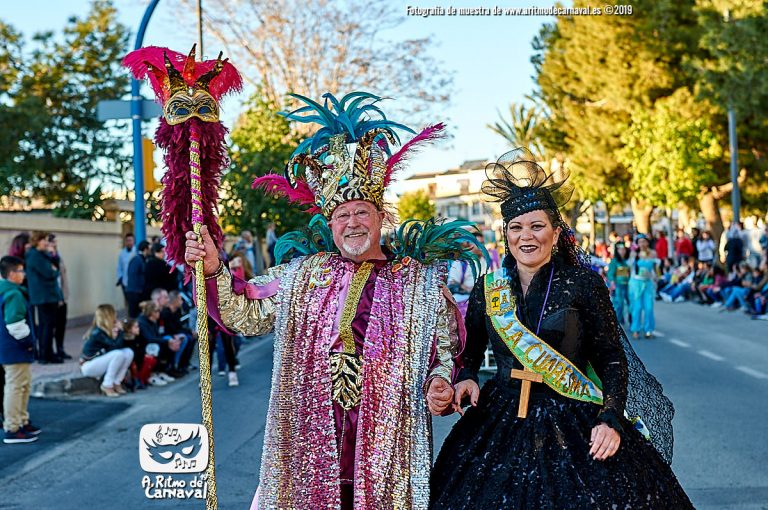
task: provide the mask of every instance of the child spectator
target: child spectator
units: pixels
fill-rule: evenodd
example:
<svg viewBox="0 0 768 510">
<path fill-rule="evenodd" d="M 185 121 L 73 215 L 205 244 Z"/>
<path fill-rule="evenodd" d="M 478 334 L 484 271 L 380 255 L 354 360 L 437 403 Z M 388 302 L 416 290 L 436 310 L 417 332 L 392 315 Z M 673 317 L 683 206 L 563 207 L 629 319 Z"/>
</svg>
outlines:
<svg viewBox="0 0 768 510">
<path fill-rule="evenodd" d="M 142 340 L 147 346 L 145 351 L 150 354 L 154 352 L 158 354 L 158 359 L 161 371 L 153 375 L 149 378 L 149 382 L 153 385 L 162 385 L 166 383 L 175 381 L 175 377 L 165 372 L 172 369 L 172 363 L 171 359 L 173 354 L 180 350 L 183 338 L 162 334 L 159 329 L 160 308 L 152 301 L 145 301 L 140 304 L 141 313 L 138 318 L 139 329 Z"/>
<path fill-rule="evenodd" d="M 146 342 L 142 339 L 138 322 L 136 319 L 128 319 L 123 323 L 124 341 L 125 345 L 133 351 L 134 355 L 134 360 L 130 368 L 133 389 L 138 390 L 145 389 L 153 370 L 157 363 L 156 357 L 146 353 Z M 163 385 L 167 383 L 163 382 Z"/>
<path fill-rule="evenodd" d="M 182 311 L 183 300 L 179 291 L 172 291 L 167 294 L 166 306 L 161 309 L 160 321 L 163 325 L 165 334 L 175 337 L 179 337 L 183 335 L 181 346 L 174 356 L 174 364 L 175 370 L 183 374 L 187 373 L 190 361 L 194 348 L 194 341 L 196 334 L 183 322 L 183 309 Z"/>
<path fill-rule="evenodd" d="M 81 370 L 84 376 L 97 378 L 104 377 L 100 389 L 107 397 L 117 397 L 127 392 L 122 386 L 122 382 L 126 375 L 134 357 L 134 353 L 130 348 L 124 347 L 123 333 L 117 321 L 114 306 L 107 304 L 103 304 L 98 306 L 95 312 L 92 326 L 85 335 L 86 341 L 80 358 Z"/>
<path fill-rule="evenodd" d="M 35 441 L 41 430 L 30 423 L 28 409 L 31 384 L 31 364 L 34 359 L 34 335 L 31 328 L 32 318 L 27 296 L 21 285 L 25 275 L 23 259 L 12 256 L 6 256 L 0 259 L 0 311 L 0 361 L 5 373 L 5 386 L 3 404 L 3 415 L 4 443 L 10 444 L 19 443 L 27 443 Z"/>
</svg>

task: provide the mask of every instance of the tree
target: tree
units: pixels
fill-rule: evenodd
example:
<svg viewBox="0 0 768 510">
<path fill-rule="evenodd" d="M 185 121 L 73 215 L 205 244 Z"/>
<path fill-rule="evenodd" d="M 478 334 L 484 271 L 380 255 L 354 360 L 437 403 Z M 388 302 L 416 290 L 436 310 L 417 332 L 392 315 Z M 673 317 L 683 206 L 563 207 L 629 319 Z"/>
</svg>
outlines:
<svg viewBox="0 0 768 510">
<path fill-rule="evenodd" d="M 405 22 L 401 8 L 387 0 L 246 0 L 239 2 L 224 0 L 209 0 L 204 11 L 206 31 L 218 39 L 249 81 L 262 87 L 265 98 L 278 105 L 287 93 L 297 93 L 318 99 L 326 91 L 338 96 L 361 89 L 399 100 L 394 108 L 408 113 L 410 120 L 433 121 L 425 112 L 434 114 L 449 101 L 452 78 L 440 63 L 430 56 L 432 41 L 428 38 L 397 40 L 386 40 L 384 34 Z M 184 0 L 183 4 L 191 8 L 193 1 Z"/>
<path fill-rule="evenodd" d="M 306 226 L 310 216 L 285 199 L 266 194 L 262 189 L 251 189 L 251 184 L 255 178 L 270 172 L 281 173 L 293 150 L 297 144 L 291 134 L 289 123 L 277 114 L 279 107 L 258 90 L 246 104 L 246 109 L 240 116 L 232 133 L 231 163 L 229 171 L 223 176 L 221 219 L 226 232 L 235 233 L 247 229 L 264 234 L 268 223 L 274 222 L 278 232 L 282 233 Z"/>
<path fill-rule="evenodd" d="M 536 95 L 546 106 L 557 125 L 554 136 L 548 137 L 563 144 L 558 148 L 567 154 L 573 181 L 584 199 L 592 201 L 603 200 L 608 206 L 628 201 L 632 197 L 627 169 L 617 158 L 622 146 L 621 135 L 629 126 L 633 112 L 651 106 L 656 98 L 668 95 L 678 88 L 676 67 L 682 59 L 681 55 L 690 44 L 682 21 L 687 16 L 685 8 L 671 2 L 658 2 L 637 10 L 633 15 L 624 17 L 598 16 L 563 17 L 543 29 L 533 43 L 536 53 L 533 58 L 538 88 Z M 652 204 L 635 200 L 636 219 L 650 216 Z M 573 6 L 583 6 L 586 2 L 577 1 Z"/>
<path fill-rule="evenodd" d="M 3 30 L 0 38 L 10 44 L 2 44 L 0 62 L 13 60 L 16 73 L 5 78 L 12 80 L 7 89 L 7 104 L 3 109 L 2 116 L 13 121 L 0 123 L 0 133 L 5 141 L 18 140 L 17 147 L 10 153 L 0 153 L 0 194 L 5 195 L 41 197 L 59 213 L 67 216 L 91 218 L 96 207 L 100 203 L 102 184 L 121 185 L 130 161 L 123 149 L 125 136 L 96 119 L 96 105 L 101 99 L 116 99 L 128 91 L 128 77 L 119 65 L 128 45 L 129 30 L 117 22 L 117 12 L 110 0 L 94 0 L 86 18 L 70 18 L 61 38 L 56 38 L 52 32 L 37 34 L 33 37 L 35 48 L 26 55 L 21 39 L 8 36 L 9 30 Z"/>
<path fill-rule="evenodd" d="M 640 109 L 633 115 L 630 127 L 622 136 L 621 140 L 625 145 L 619 154 L 619 159 L 631 173 L 631 185 L 636 198 L 657 204 L 667 204 L 670 208 L 683 204 L 690 206 L 698 203 L 702 190 L 708 190 L 720 181 L 715 168 L 722 162 L 723 152 L 716 128 L 713 124 L 713 107 L 704 102 L 697 102 L 689 90 L 683 87 L 668 97 L 659 99 L 650 110 Z"/>
<path fill-rule="evenodd" d="M 511 103 L 509 109 L 509 120 L 505 119 L 499 112 L 499 119 L 496 123 L 487 125 L 488 128 L 509 142 L 512 147 L 523 147 L 527 149 L 536 156 L 540 158 L 545 154 L 540 139 L 540 126 L 542 122 L 542 116 L 536 107 L 527 107 L 523 104 L 519 104 Z"/>
<path fill-rule="evenodd" d="M 427 220 L 435 216 L 436 213 L 435 206 L 431 201 L 427 192 L 423 190 L 416 190 L 416 191 L 404 193 L 400 198 L 398 204 L 398 212 L 401 222 L 408 219 Z"/>
<path fill-rule="evenodd" d="M 768 116 L 768 68 L 764 65 L 768 57 L 768 39 L 764 36 L 768 30 L 768 18 L 763 1 L 747 0 L 735 3 L 718 0 L 700 0 L 696 6 L 697 23 L 700 28 L 699 51 L 691 56 L 686 67 L 699 87 L 701 97 L 705 98 L 718 107 L 720 124 L 726 126 L 726 109 L 732 107 L 735 112 L 739 150 L 739 162 L 741 169 L 748 172 L 739 178 L 747 185 L 742 190 L 742 206 L 747 210 L 764 213 L 768 195 L 768 133 L 765 120 Z M 708 219 L 711 228 L 722 229 L 718 200 L 727 196 L 733 183 L 712 188 L 702 202 L 702 211 Z M 727 134 L 723 134 L 723 146 L 727 145 Z M 727 169 L 722 176 L 724 180 L 729 179 Z"/>
</svg>

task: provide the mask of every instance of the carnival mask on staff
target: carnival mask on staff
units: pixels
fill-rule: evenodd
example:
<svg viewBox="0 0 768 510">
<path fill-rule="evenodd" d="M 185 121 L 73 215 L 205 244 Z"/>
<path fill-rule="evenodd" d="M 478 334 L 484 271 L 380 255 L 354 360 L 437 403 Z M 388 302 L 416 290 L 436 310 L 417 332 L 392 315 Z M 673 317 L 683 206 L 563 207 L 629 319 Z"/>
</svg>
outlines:
<svg viewBox="0 0 768 510">
<path fill-rule="evenodd" d="M 224 94 L 242 89 L 242 80 L 236 69 L 220 56 L 215 60 L 196 62 L 194 45 L 188 56 L 163 48 L 151 47 L 139 49 L 127 55 L 122 63 L 131 70 L 136 79 L 148 78 L 158 101 L 163 107 L 163 115 L 155 136 L 155 143 L 165 151 L 164 160 L 167 170 L 162 179 L 161 206 L 162 231 L 166 240 L 166 249 L 170 262 L 178 263 L 184 260 L 186 232 L 193 230 L 199 236 L 202 225 L 207 225 L 212 237 L 218 246 L 222 246 L 223 234 L 215 215 L 220 176 L 228 161 L 224 137 L 227 131 L 219 120 L 219 101 Z M 206 498 L 206 509 L 213 510 L 218 508 L 216 489 L 208 332 L 208 319 L 203 265 L 200 261 L 195 265 L 198 339 L 200 366 L 200 386 L 203 423 L 209 434 L 208 492 Z"/>
<path fill-rule="evenodd" d="M 194 45 L 189 54 L 185 55 L 165 48 L 147 47 L 131 52 L 123 61 L 137 79 L 148 79 L 158 102 L 163 106 L 163 115 L 155 135 L 155 143 L 165 151 L 164 160 L 167 170 L 162 179 L 161 208 L 162 230 L 167 242 L 166 250 L 170 261 L 180 264 L 184 259 L 184 233 L 192 229 L 192 223 L 197 222 L 207 225 L 214 240 L 219 247 L 224 237 L 215 215 L 221 171 L 228 165 L 227 150 L 224 138 L 227 130 L 219 120 L 219 102 L 224 95 L 242 90 L 242 80 L 236 68 L 220 55 L 216 60 L 196 61 Z M 199 193 L 194 191 L 199 183 Z"/>
</svg>

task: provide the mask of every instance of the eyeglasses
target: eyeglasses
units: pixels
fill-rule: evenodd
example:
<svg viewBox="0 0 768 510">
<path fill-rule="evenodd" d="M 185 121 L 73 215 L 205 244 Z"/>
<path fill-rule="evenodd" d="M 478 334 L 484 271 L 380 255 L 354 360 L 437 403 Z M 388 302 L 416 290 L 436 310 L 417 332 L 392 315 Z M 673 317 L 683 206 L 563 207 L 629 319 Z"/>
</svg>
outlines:
<svg viewBox="0 0 768 510">
<path fill-rule="evenodd" d="M 341 224 L 347 224 L 351 219 L 352 215 L 360 222 L 366 222 L 370 217 L 372 213 L 368 210 L 358 210 L 351 214 L 348 212 L 342 212 L 332 217 L 332 221 L 337 222 Z"/>
</svg>

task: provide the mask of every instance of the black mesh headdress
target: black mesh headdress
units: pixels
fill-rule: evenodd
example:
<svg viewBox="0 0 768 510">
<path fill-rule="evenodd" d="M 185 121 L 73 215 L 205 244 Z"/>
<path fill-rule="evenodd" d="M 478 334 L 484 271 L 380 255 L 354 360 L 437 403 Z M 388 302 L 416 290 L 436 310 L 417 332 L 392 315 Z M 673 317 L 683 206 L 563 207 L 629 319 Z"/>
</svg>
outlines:
<svg viewBox="0 0 768 510">
<path fill-rule="evenodd" d="M 573 185 L 566 182 L 568 175 L 566 171 L 557 178 L 553 173 L 547 173 L 535 160 L 534 156 L 525 148 L 517 148 L 502 155 L 497 161 L 486 166 L 487 181 L 482 185 L 482 191 L 501 204 L 502 216 L 506 222 L 520 215 L 536 210 L 549 210 L 559 215 L 558 210 L 570 200 L 574 190 Z"/>
<path fill-rule="evenodd" d="M 536 210 L 545 210 L 554 217 L 553 226 L 563 229 L 557 244 L 559 256 L 569 265 L 585 267 L 590 266 L 590 256 L 577 244 L 574 232 L 562 218 L 559 211 L 570 199 L 575 187 L 567 182 L 568 172 L 562 171 L 557 179 L 554 174 L 547 173 L 535 160 L 534 156 L 526 148 L 517 148 L 502 155 L 497 161 L 486 166 L 486 179 L 481 190 L 495 202 L 500 202 L 505 228 L 508 222 L 518 216 Z M 504 235 L 505 250 L 508 255 L 505 264 L 512 263 L 506 235 Z"/>
</svg>

